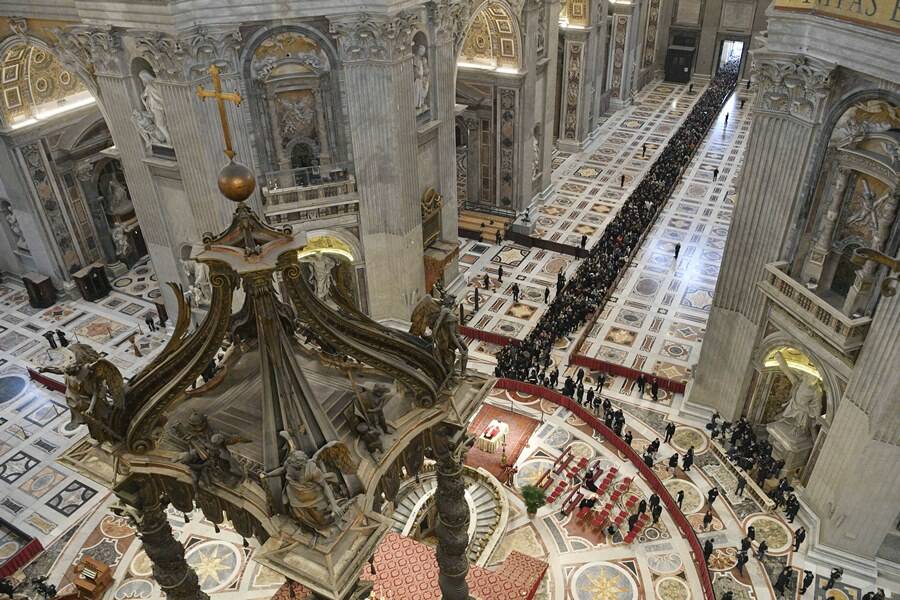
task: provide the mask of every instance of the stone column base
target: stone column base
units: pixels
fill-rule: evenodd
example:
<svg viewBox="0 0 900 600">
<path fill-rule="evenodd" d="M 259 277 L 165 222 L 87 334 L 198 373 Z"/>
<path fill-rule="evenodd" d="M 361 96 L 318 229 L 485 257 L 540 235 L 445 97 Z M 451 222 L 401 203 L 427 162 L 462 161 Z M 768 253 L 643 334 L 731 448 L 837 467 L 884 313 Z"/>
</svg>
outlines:
<svg viewBox="0 0 900 600">
<path fill-rule="evenodd" d="M 119 261 L 114 262 L 108 263 L 104 266 L 108 272 L 111 279 L 119 277 L 127 273 L 129 268 L 123 262 Z"/>
<path fill-rule="evenodd" d="M 812 440 L 807 437 L 799 438 L 789 425 L 779 422 L 767 424 L 767 430 L 773 449 L 773 456 L 785 461 L 785 473 L 789 476 L 793 476 L 802 470 L 809 458 L 813 445 Z"/>
</svg>

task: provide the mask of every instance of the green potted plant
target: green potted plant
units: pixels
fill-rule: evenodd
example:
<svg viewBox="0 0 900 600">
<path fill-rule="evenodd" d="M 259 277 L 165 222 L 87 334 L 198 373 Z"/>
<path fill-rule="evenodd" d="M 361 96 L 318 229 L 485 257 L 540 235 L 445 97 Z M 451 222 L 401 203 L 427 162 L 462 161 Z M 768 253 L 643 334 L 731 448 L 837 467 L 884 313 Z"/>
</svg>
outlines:
<svg viewBox="0 0 900 600">
<path fill-rule="evenodd" d="M 520 489 L 529 517 L 534 517 L 539 508 L 540 508 L 546 504 L 546 494 L 545 490 L 539 487 L 531 485 L 526 485 Z"/>
</svg>

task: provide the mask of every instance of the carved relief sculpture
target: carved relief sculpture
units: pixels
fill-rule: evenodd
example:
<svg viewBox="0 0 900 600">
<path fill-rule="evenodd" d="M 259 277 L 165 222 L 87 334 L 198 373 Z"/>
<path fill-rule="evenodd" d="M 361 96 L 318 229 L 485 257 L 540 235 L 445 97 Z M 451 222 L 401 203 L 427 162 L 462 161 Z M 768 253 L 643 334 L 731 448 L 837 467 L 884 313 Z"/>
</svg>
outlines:
<svg viewBox="0 0 900 600">
<path fill-rule="evenodd" d="M 188 291 L 195 306 L 204 306 L 208 305 L 211 299 L 212 287 L 209 277 L 209 269 L 206 264 L 191 260 L 183 260 L 182 265 L 189 282 Z"/>
<path fill-rule="evenodd" d="M 131 250 L 130 240 L 125 229 L 122 225 L 118 224 L 111 229 L 112 238 L 116 249 L 117 256 L 124 258 L 128 256 Z"/>
<path fill-rule="evenodd" d="M 106 206 L 107 214 L 118 217 L 127 215 L 134 210 L 131 198 L 125 186 L 114 176 L 109 178 L 106 193 Z"/>
<path fill-rule="evenodd" d="M 190 468 L 195 493 L 199 494 L 201 487 L 209 487 L 214 480 L 228 487 L 234 487 L 246 479 L 246 471 L 229 449 L 231 445 L 250 442 L 241 436 L 228 436 L 212 430 L 205 415 L 194 412 L 189 418 L 187 427 L 177 424 L 175 430 L 187 446 L 187 450 L 178 455 L 177 461 Z"/>
</svg>

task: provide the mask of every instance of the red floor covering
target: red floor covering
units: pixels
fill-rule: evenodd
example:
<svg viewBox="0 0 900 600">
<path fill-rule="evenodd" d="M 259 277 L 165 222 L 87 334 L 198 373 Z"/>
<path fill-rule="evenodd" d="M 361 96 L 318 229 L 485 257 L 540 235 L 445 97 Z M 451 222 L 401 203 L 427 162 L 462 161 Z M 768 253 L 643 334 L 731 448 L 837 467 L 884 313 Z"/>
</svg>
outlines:
<svg viewBox="0 0 900 600">
<path fill-rule="evenodd" d="M 475 417 L 469 428 L 469 432 L 476 436 L 480 435 L 493 419 L 504 422 L 509 426 L 506 444 L 506 452 L 508 463 L 513 464 L 526 445 L 533 432 L 539 424 L 537 420 L 490 405 L 484 405 Z M 469 467 L 482 467 L 499 479 L 502 470 L 500 466 L 501 450 L 494 453 L 485 452 L 474 446 L 468 451 L 466 463 Z"/>
</svg>

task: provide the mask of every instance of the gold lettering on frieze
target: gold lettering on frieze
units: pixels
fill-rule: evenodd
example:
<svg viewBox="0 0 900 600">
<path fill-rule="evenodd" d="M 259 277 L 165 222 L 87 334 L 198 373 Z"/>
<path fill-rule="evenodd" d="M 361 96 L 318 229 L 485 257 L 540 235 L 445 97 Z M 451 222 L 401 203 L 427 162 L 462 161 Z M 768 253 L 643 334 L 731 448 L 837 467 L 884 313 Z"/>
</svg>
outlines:
<svg viewBox="0 0 900 600">
<path fill-rule="evenodd" d="M 856 23 L 865 26 L 892 32 L 900 32 L 900 0 L 775 0 L 775 9 L 796 12 L 802 12 Z"/>
</svg>

